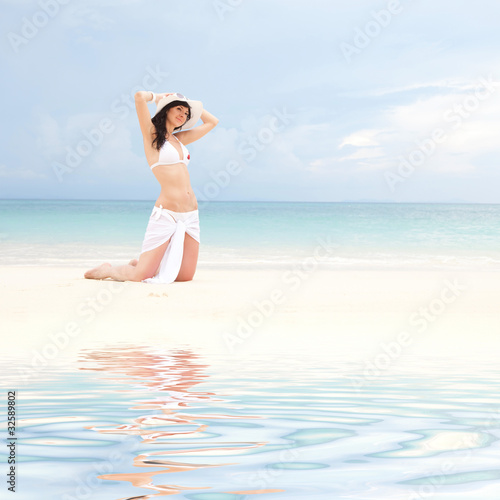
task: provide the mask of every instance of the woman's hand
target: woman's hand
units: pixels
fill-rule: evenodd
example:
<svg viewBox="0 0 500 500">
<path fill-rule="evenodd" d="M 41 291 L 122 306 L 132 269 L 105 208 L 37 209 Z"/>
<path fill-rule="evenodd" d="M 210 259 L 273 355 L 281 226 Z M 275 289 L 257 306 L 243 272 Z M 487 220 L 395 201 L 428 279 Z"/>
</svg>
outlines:
<svg viewBox="0 0 500 500">
<path fill-rule="evenodd" d="M 158 103 L 162 98 L 174 94 L 172 93 L 157 93 L 156 96 L 155 100 L 155 104 L 159 104 Z"/>
</svg>

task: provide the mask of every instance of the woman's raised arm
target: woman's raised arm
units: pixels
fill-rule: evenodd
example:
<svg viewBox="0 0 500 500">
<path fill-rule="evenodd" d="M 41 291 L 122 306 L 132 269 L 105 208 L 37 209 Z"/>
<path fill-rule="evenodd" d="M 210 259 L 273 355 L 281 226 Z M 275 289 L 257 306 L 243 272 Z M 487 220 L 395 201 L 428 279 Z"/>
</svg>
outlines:
<svg viewBox="0 0 500 500">
<path fill-rule="evenodd" d="M 199 139 L 205 135 L 217 125 L 219 121 L 216 117 L 207 111 L 204 108 L 200 117 L 203 122 L 203 124 L 186 131 L 181 131 L 175 134 L 178 139 L 185 145 L 189 144 Z"/>
<path fill-rule="evenodd" d="M 136 110 L 140 126 L 144 141 L 152 142 L 152 127 L 151 116 L 146 102 L 152 102 L 154 98 L 154 95 L 152 91 L 139 91 L 134 94 Z"/>
</svg>

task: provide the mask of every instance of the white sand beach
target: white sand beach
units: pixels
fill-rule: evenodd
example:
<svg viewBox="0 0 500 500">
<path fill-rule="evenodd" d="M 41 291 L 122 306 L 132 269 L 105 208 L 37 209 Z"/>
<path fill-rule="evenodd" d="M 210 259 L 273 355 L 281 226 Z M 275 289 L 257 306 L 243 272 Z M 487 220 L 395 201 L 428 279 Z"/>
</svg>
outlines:
<svg viewBox="0 0 500 500">
<path fill-rule="evenodd" d="M 247 355 L 262 352 L 284 352 L 289 349 L 348 356 L 353 359 L 370 359 L 382 364 L 390 358 L 395 363 L 401 354 L 441 356 L 486 356 L 500 353 L 500 273 L 447 271 L 443 272 L 391 271 L 273 270 L 199 269 L 193 281 L 166 285 L 152 285 L 141 283 L 87 280 L 82 277 L 85 269 L 57 267 L 0 267 L 2 334 L 2 349 L 5 355 L 20 356 L 29 363 L 51 363 L 63 354 L 74 354 L 93 343 L 112 344 L 119 342 L 138 344 L 189 345 L 224 354 Z"/>
</svg>

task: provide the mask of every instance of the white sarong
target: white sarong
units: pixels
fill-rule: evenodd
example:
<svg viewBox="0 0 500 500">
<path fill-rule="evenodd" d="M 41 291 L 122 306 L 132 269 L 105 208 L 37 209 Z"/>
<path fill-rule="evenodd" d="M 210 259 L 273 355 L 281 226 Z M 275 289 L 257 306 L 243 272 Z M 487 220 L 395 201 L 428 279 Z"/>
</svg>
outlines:
<svg viewBox="0 0 500 500">
<path fill-rule="evenodd" d="M 180 213 L 164 209 L 161 205 L 158 207 L 154 206 L 146 231 L 142 247 L 142 252 L 149 251 L 163 244 L 171 238 L 160 264 L 158 272 L 154 277 L 143 280 L 144 283 L 165 284 L 174 282 L 179 273 L 182 261 L 185 235 L 186 233 L 200 243 L 200 234 L 199 215 L 198 210 Z"/>
</svg>

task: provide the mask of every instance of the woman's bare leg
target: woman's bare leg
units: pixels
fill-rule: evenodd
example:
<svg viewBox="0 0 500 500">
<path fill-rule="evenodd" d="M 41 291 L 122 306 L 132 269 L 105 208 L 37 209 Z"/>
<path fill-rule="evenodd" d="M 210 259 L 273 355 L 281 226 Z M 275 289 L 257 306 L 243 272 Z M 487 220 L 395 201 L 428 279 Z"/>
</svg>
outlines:
<svg viewBox="0 0 500 500">
<path fill-rule="evenodd" d="M 113 266 L 107 262 L 86 272 L 84 276 L 88 279 L 103 279 L 110 278 L 117 281 L 140 281 L 152 277 L 156 274 L 166 249 L 170 241 L 170 238 L 167 242 L 152 250 L 142 253 L 137 263 L 133 265 L 134 259 L 128 264 L 120 266 Z"/>
<path fill-rule="evenodd" d="M 130 264 L 119 266 L 113 266 L 109 263 L 105 263 L 101 265 L 88 271 L 84 274 L 85 278 L 90 279 L 102 279 L 111 278 L 118 281 L 142 281 L 139 279 L 137 279 L 136 266 L 128 265 Z"/>
<path fill-rule="evenodd" d="M 193 238 L 187 234 L 185 236 L 183 252 L 183 257 L 180 270 L 177 277 L 175 281 L 191 281 L 193 278 L 196 270 L 198 258 L 199 250 L 199 243 Z"/>
</svg>

